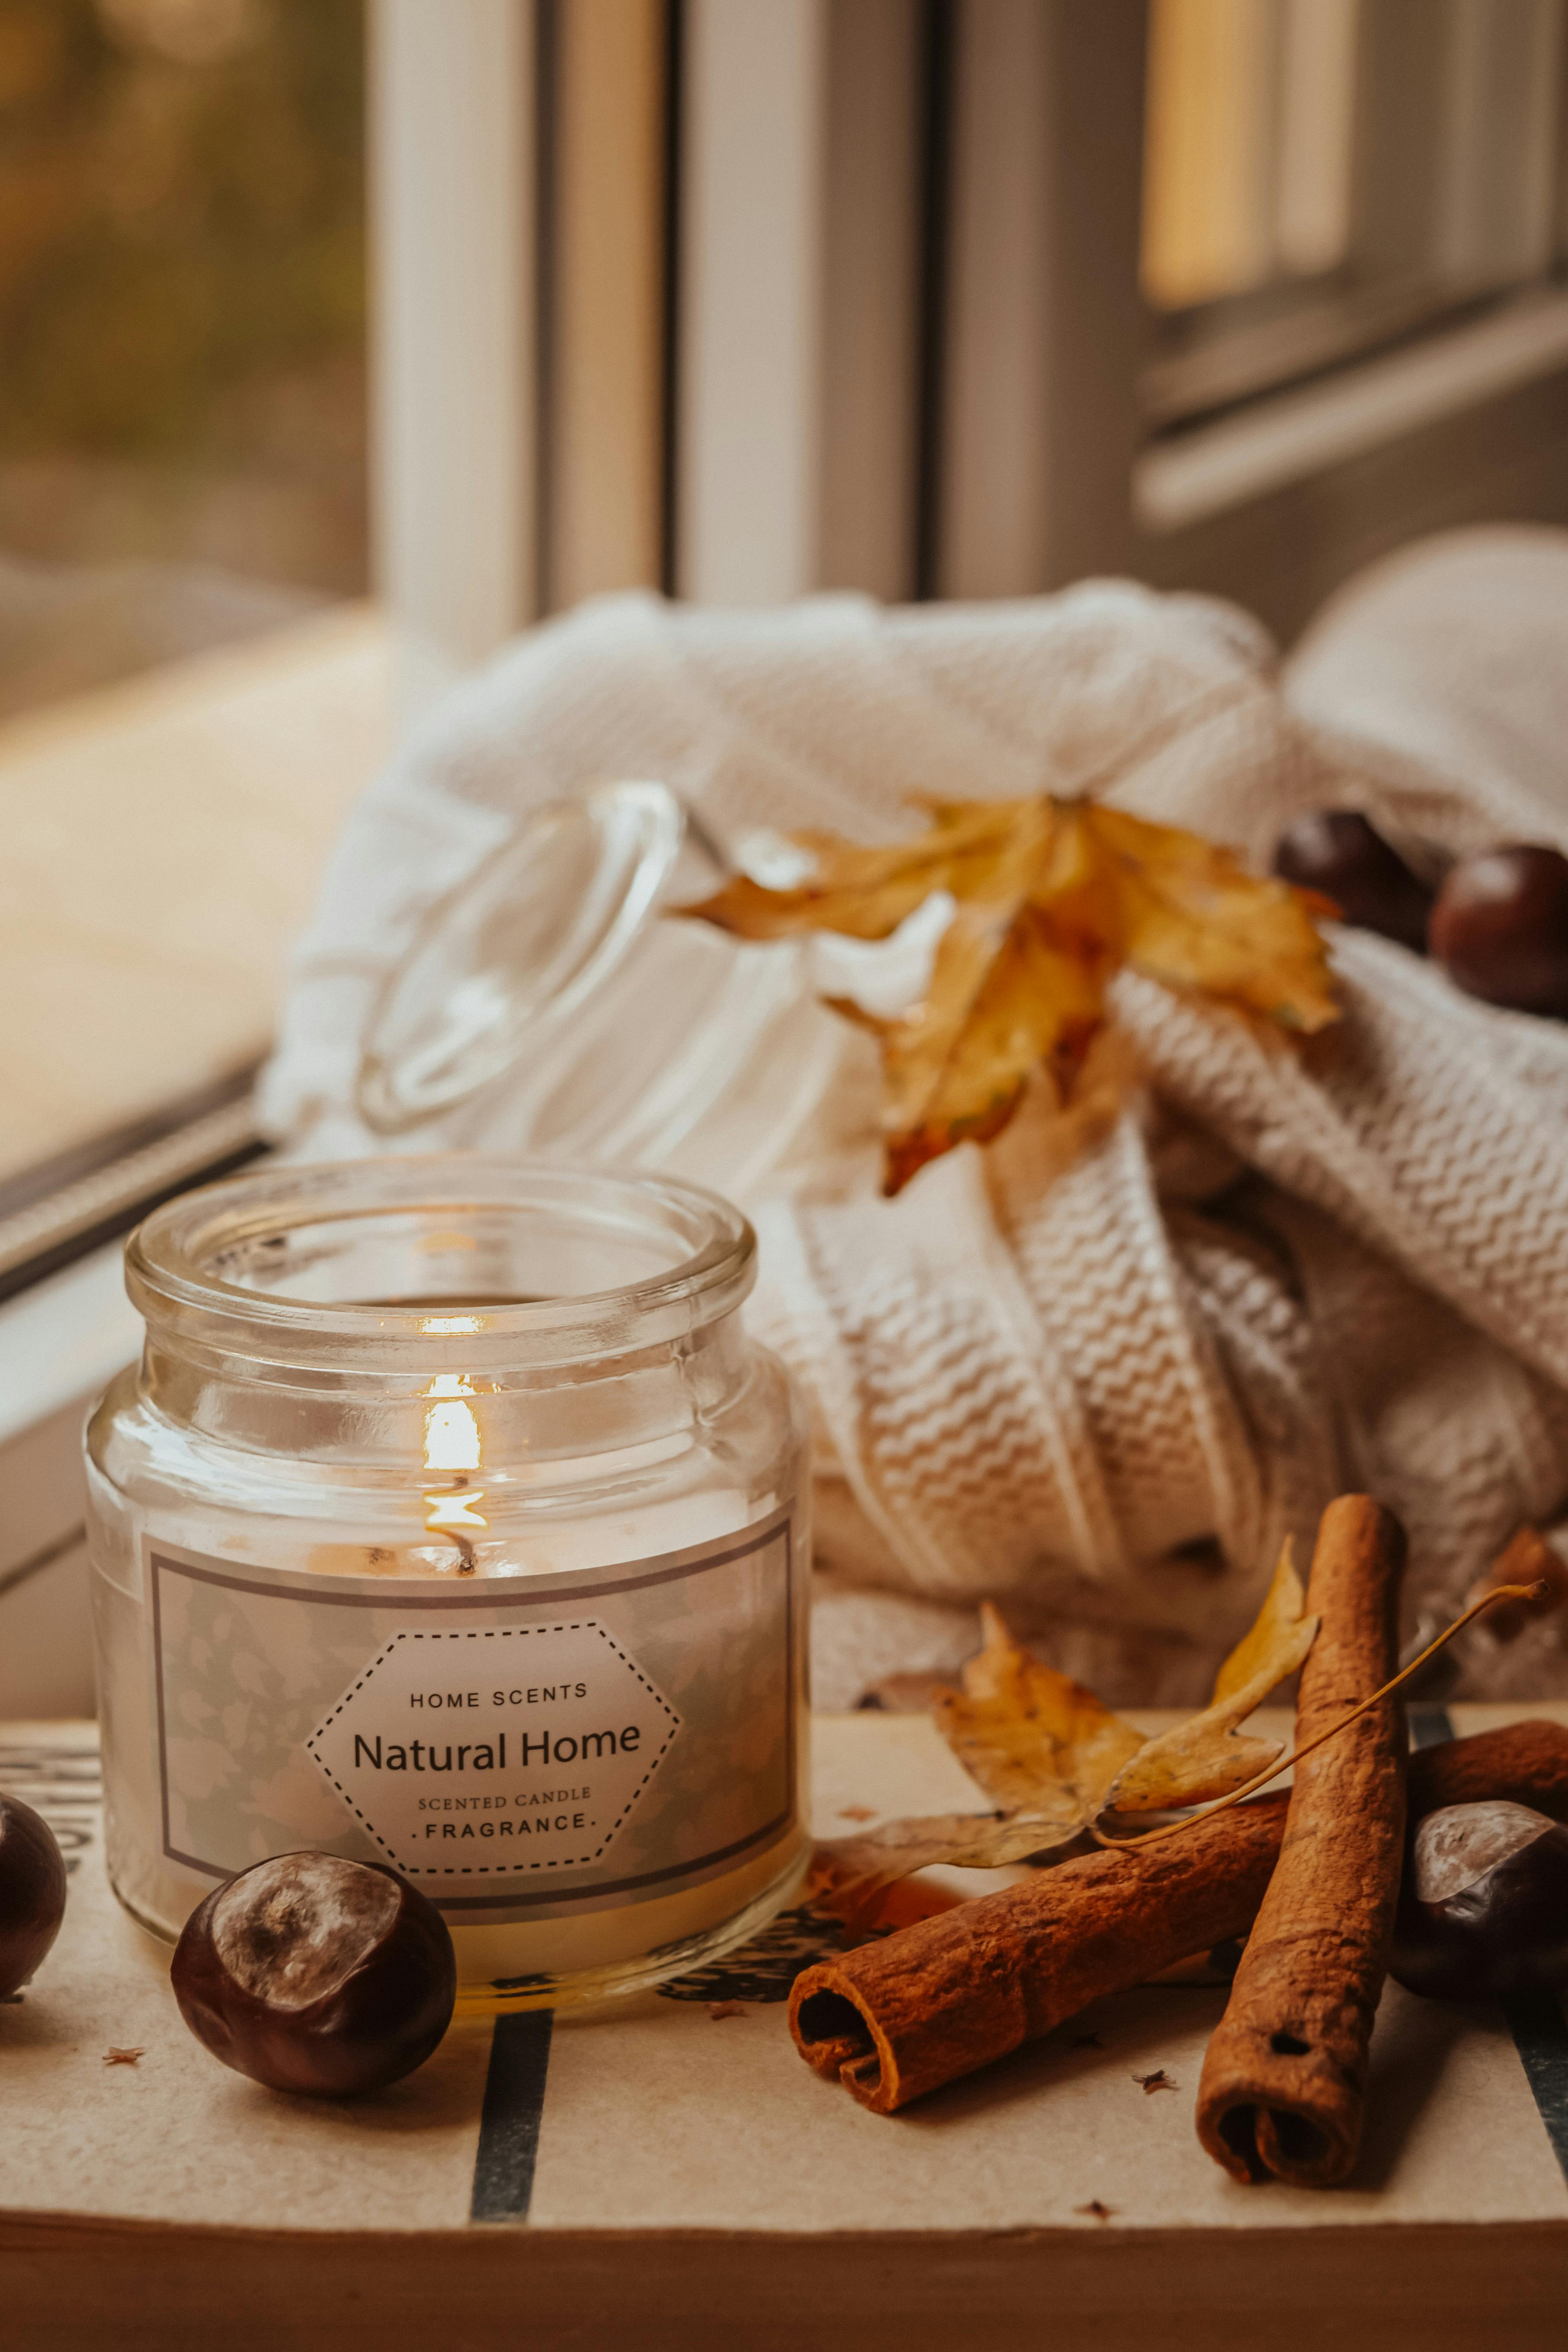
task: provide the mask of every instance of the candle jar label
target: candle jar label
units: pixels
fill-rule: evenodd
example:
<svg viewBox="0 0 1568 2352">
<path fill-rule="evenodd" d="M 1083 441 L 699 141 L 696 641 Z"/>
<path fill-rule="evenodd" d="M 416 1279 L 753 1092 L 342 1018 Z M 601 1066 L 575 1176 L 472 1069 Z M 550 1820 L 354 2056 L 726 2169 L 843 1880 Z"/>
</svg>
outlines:
<svg viewBox="0 0 1568 2352">
<path fill-rule="evenodd" d="M 538 1622 L 454 1631 L 402 1629 L 363 1671 L 305 1746 L 390 1862 L 436 1896 L 455 1879 L 570 1870 L 598 1864 L 637 1806 L 679 1729 L 680 1717 L 599 1621 L 575 1615 Z"/>
<path fill-rule="evenodd" d="M 277 1853 L 309 1846 L 392 1864 L 456 1917 L 503 1922 L 653 1899 L 700 1883 L 783 1837 L 795 1820 L 794 1643 L 788 1513 L 685 1552 L 574 1574 L 428 1584 L 275 1571 L 149 1544 L 164 1855 L 210 1883 Z"/>
</svg>

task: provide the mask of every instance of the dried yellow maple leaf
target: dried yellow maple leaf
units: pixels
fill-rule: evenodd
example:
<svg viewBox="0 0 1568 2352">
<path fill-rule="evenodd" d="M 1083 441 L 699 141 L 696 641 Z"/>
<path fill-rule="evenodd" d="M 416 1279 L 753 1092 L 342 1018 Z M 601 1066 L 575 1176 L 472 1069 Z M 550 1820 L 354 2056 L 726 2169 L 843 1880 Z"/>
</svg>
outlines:
<svg viewBox="0 0 1568 2352">
<path fill-rule="evenodd" d="M 1061 1823 L 1062 1834 L 1071 1836 L 1099 1811 L 1123 1767 L 1145 1744 L 1143 1736 L 1107 1708 L 1092 1692 L 1038 1659 L 1014 1640 L 998 1612 L 988 1603 L 980 1612 L 985 1647 L 962 1669 L 963 1692 L 945 1691 L 936 1696 L 930 1712 L 955 1755 L 986 1792 L 1004 1810 Z"/>
<path fill-rule="evenodd" d="M 1209 1707 L 1173 1731 L 1149 1739 L 1106 1707 L 1091 1691 L 1037 1659 L 1013 1638 L 997 1610 L 983 1609 L 984 1648 L 963 1670 L 963 1690 L 938 1692 L 930 1713 L 956 1756 L 1001 1811 L 992 1814 L 915 1817 L 886 1823 L 868 1834 L 825 1843 L 818 1848 L 818 1884 L 822 1903 L 858 1923 L 870 1914 L 879 1891 L 911 1872 L 936 1864 L 992 1868 L 1069 1844 L 1103 1814 L 1168 1810 L 1225 1796 L 1284 1753 L 1281 1742 L 1239 1738 L 1236 1727 L 1306 1655 L 1318 1624 L 1308 1616 L 1287 1541 L 1257 1621 L 1221 1667 Z"/>
<path fill-rule="evenodd" d="M 1084 1687 L 1039 1660 L 1014 1640 L 998 1612 L 988 1603 L 981 1611 L 984 1648 L 963 1667 L 963 1691 L 938 1690 L 929 1711 L 956 1755 L 979 1786 L 1005 1810 L 997 1815 L 946 1815 L 902 1820 L 861 1836 L 831 1842 L 818 1848 L 819 1882 L 827 1904 L 854 1917 L 883 1885 L 931 1864 L 994 1868 L 1071 1841 L 1100 1811 L 1108 1787 L 1144 1739 Z"/>
<path fill-rule="evenodd" d="M 1304 1595 L 1287 1539 L 1263 1606 L 1251 1629 L 1221 1666 L 1210 1706 L 1186 1722 L 1145 1743 L 1108 1789 L 1105 1807 L 1118 1813 L 1134 1813 L 1205 1803 L 1225 1796 L 1251 1780 L 1285 1753 L 1286 1742 L 1243 1736 L 1237 1729 L 1277 1685 L 1303 1663 L 1318 1629 L 1318 1620 L 1306 1614 Z"/>
<path fill-rule="evenodd" d="M 935 1865 L 988 1868 L 1021 1862 L 1064 1842 L 1059 1825 L 1024 1814 L 950 1814 L 897 1820 L 862 1836 L 820 1843 L 813 1860 L 811 1896 L 814 1906 L 844 1918 L 853 1927 L 864 1927 L 877 1914 L 883 1890 L 915 1872 Z M 1076 1822 L 1067 1837 L 1076 1836 L 1082 1824 Z"/>
<path fill-rule="evenodd" d="M 877 1034 L 883 1068 L 884 1192 L 895 1194 L 923 1165 L 966 1139 L 988 1140 L 1010 1120 L 1032 1072 L 1043 1069 L 1064 1104 L 1105 1014 L 1105 984 L 1121 965 L 1256 1010 L 1292 1031 L 1315 1032 L 1339 1016 L 1324 947 L 1313 919 L 1326 904 L 1281 881 L 1251 877 L 1227 848 L 1091 801 L 1026 800 L 932 804 L 925 833 L 893 846 L 865 847 L 817 833 L 795 836 L 815 868 L 800 886 L 775 891 L 741 875 L 704 903 L 684 910 L 752 940 L 818 929 L 869 940 L 886 938 L 936 891 L 950 893 L 956 909 L 937 947 L 925 999 L 894 1020 L 877 1019 L 838 999 L 829 1001 Z"/>
</svg>

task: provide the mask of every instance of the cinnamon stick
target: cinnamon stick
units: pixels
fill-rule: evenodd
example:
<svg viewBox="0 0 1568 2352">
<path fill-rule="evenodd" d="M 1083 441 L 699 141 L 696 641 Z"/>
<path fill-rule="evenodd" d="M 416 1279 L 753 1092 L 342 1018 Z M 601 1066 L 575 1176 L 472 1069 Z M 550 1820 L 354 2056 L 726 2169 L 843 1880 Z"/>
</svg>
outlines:
<svg viewBox="0 0 1568 2352">
<path fill-rule="evenodd" d="M 1390 1698 L 1296 1767 L 1281 1856 L 1243 1953 L 1225 2014 L 1211 2041 L 1200 2081 L 1197 2117 L 1200 2141 L 1219 2164 L 1243 2182 L 1274 2176 L 1301 2186 L 1333 2186 L 1348 2177 L 1359 2151 L 1371 2031 L 1386 1969 L 1400 1877 L 1406 1813 L 1406 1728 L 1401 1704 Z M 1397 1593 L 1406 1545 L 1399 1523 L 1367 1496 L 1343 1496 L 1322 1518 L 1306 1603 L 1321 1628 L 1301 1672 L 1296 1726 L 1298 1745 L 1328 1727 L 1389 1678 L 1396 1667 Z"/>
<path fill-rule="evenodd" d="M 1281 1843 L 1288 1800 L 1275 1795 L 1217 1813 L 1182 1837 L 1142 1852 L 1134 1844 L 1083 1856 L 802 1972 L 792 1990 L 789 2016 L 796 2044 L 807 2062 L 878 2114 L 891 2112 L 1037 2038 L 1103 1995 L 1124 1989 L 1195 1952 L 1244 1933 L 1257 1913 Z"/>
<path fill-rule="evenodd" d="M 1411 1756 L 1408 1767 L 1408 1812 L 1412 1821 L 1443 1806 L 1497 1799 L 1524 1804 L 1558 1821 L 1568 1821 L 1568 1727 L 1538 1718 L 1441 1743 Z"/>
</svg>

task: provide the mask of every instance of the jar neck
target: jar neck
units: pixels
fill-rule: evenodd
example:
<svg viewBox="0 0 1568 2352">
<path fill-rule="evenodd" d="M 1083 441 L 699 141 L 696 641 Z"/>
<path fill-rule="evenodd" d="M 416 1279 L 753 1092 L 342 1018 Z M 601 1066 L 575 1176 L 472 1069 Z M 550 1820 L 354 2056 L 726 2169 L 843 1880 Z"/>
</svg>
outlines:
<svg viewBox="0 0 1568 2352">
<path fill-rule="evenodd" d="M 141 1391 L 149 1409 L 200 1438 L 291 1464 L 353 1464 L 398 1476 L 509 1475 L 512 1467 L 674 1441 L 721 1405 L 743 1375 L 739 1309 L 755 1276 L 755 1236 L 736 1208 L 697 1187 L 656 1176 L 457 1154 L 340 1163 L 280 1164 L 183 1196 L 156 1212 L 127 1244 L 127 1286 L 149 1327 Z"/>
<path fill-rule="evenodd" d="M 510 1481 L 543 1465 L 665 1444 L 691 1434 L 731 1400 L 745 1377 L 746 1339 L 737 1310 L 681 1338 L 579 1365 L 517 1370 L 476 1370 L 465 1363 L 460 1339 L 453 1341 L 450 1368 L 411 1378 L 408 1370 L 327 1373 L 191 1345 L 187 1338 L 151 1326 L 138 1379 L 141 1397 L 162 1419 L 205 1442 L 305 1463 L 329 1461 L 411 1478 L 482 1475 Z"/>
</svg>

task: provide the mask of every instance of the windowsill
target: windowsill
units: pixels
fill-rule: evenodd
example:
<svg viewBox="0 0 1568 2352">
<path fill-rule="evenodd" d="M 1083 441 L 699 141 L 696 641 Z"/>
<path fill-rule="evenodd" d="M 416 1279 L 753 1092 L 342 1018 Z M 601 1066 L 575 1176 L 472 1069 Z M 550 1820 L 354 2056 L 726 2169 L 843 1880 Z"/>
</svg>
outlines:
<svg viewBox="0 0 1568 2352">
<path fill-rule="evenodd" d="M 37 1284 L 0 1310 L 0 1461 L 12 1442 L 48 1419 L 74 1406 L 79 1412 L 140 1349 L 143 1333 L 141 1319 L 125 1294 L 122 1244 L 116 1241 Z M 20 1550 L 12 1528 L 0 1537 L 0 1585 Z M 33 1497 L 13 1496 L 14 1503 L 31 1502 Z"/>
<path fill-rule="evenodd" d="M 1411 349 L 1356 365 L 1307 388 L 1262 400 L 1220 421 L 1171 436 L 1144 453 L 1133 471 L 1136 522 L 1152 535 L 1170 534 L 1378 448 L 1402 436 L 1568 365 L 1568 292 L 1528 297 L 1481 320 L 1431 337 Z"/>
<path fill-rule="evenodd" d="M 1230 297 L 1169 322 L 1161 337 L 1165 351 L 1144 373 L 1143 401 L 1153 425 L 1174 432 L 1214 421 L 1256 399 L 1276 396 L 1469 324 L 1517 299 L 1519 290 L 1487 281 L 1468 286 L 1454 278 L 1415 276 L 1357 288 L 1272 289 L 1254 297 Z"/>
<path fill-rule="evenodd" d="M 352 604 L 70 699 L 0 725 L 0 833 L 6 849 L 0 891 L 0 985 L 7 1013 L 0 1038 L 0 1179 L 72 1150 L 253 1062 L 267 1046 L 290 948 L 311 912 L 323 865 L 349 808 L 386 755 L 392 728 L 391 632 L 379 612 Z"/>
<path fill-rule="evenodd" d="M 113 1230 L 117 1191 L 179 1180 L 181 1153 L 207 1159 L 248 1139 L 248 1103 L 230 1087 L 196 1123 L 162 1138 L 153 1117 L 134 1154 L 99 1171 L 85 1148 L 222 1080 L 266 1049 L 292 942 L 310 916 L 322 866 L 349 807 L 386 754 L 392 729 L 391 633 L 378 613 L 351 605 L 137 676 L 0 725 L 0 976 L 7 1013 L 0 1036 L 0 1486 L 8 1502 L 0 1538 L 0 1713 L 91 1705 L 80 1433 L 87 1404 L 139 1345 L 140 1324 L 125 1296 L 119 1239 L 5 1297 L 8 1271 L 49 1237 Z"/>
<path fill-rule="evenodd" d="M 89 1713 L 93 1688 L 84 1517 L 82 1426 L 88 1406 L 121 1366 L 136 1357 L 141 1324 L 124 1292 L 120 1247 L 113 1244 L 0 1307 L 0 1475 L 7 1507 L 0 1533 L 0 1718 L 62 1703 Z"/>
</svg>

